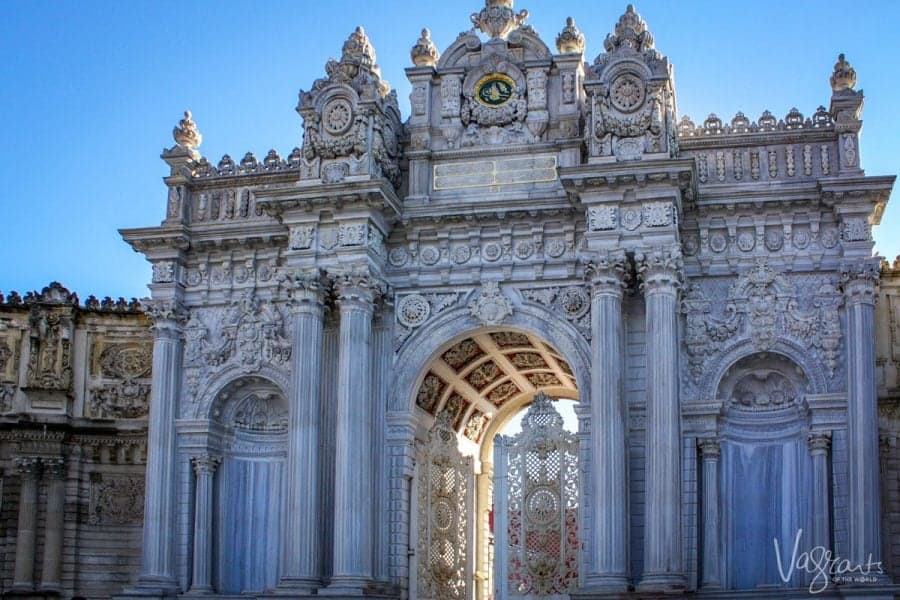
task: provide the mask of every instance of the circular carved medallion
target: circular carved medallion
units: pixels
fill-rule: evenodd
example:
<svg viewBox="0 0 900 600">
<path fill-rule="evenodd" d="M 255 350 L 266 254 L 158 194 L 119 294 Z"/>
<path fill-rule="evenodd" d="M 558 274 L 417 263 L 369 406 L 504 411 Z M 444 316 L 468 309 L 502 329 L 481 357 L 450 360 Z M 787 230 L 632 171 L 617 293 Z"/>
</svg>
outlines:
<svg viewBox="0 0 900 600">
<path fill-rule="evenodd" d="M 471 257 L 471 250 L 468 246 L 464 245 L 458 245 L 453 248 L 451 252 L 451 257 L 453 261 L 457 264 L 463 264 L 467 262 Z"/>
<path fill-rule="evenodd" d="M 781 231 L 777 230 L 770 230 L 765 235 L 765 245 L 768 250 L 773 251 L 777 251 L 781 249 L 783 245 L 783 235 Z"/>
<path fill-rule="evenodd" d="M 532 243 L 527 241 L 523 241 L 518 243 L 515 247 L 515 251 L 516 257 L 523 260 L 529 258 L 532 254 L 534 250 L 534 247 Z"/>
<path fill-rule="evenodd" d="M 408 259 L 408 254 L 405 248 L 392 248 L 389 254 L 389 261 L 393 266 L 398 267 L 405 265 Z"/>
<path fill-rule="evenodd" d="M 804 249 L 808 246 L 810 239 L 809 233 L 804 230 L 797 230 L 793 232 L 792 237 L 793 246 L 798 249 Z"/>
<path fill-rule="evenodd" d="M 526 500 L 526 513 L 528 520 L 539 525 L 546 525 L 552 522 L 558 515 L 559 501 L 557 495 L 551 490 L 544 488 L 538 488 L 531 493 Z"/>
<path fill-rule="evenodd" d="M 754 249 L 756 242 L 756 237 L 754 233 L 749 231 L 743 231 L 738 234 L 737 239 L 737 246 L 741 251 L 748 252 Z"/>
<path fill-rule="evenodd" d="M 838 233 L 836 229 L 831 227 L 823 229 L 820 233 L 820 243 L 822 247 L 829 249 L 833 248 L 837 245 L 838 241 Z"/>
<path fill-rule="evenodd" d="M 338 98 L 331 101 L 326 105 L 323 111 L 323 120 L 324 126 L 327 132 L 333 135 L 338 135 L 347 131 L 352 123 L 352 107 L 348 101 L 342 98 Z"/>
<path fill-rule="evenodd" d="M 493 73 L 484 77 L 477 82 L 475 88 L 475 99 L 482 105 L 490 107 L 499 107 L 506 103 L 511 99 L 515 87 L 515 83 L 509 76 L 498 73 Z"/>
<path fill-rule="evenodd" d="M 439 499 L 434 504 L 432 510 L 433 520 L 434 526 L 438 531 L 445 532 L 449 530 L 453 524 L 454 520 L 454 513 L 446 499 Z"/>
<path fill-rule="evenodd" d="M 557 238 L 549 239 L 546 245 L 546 254 L 553 258 L 558 258 L 564 254 L 566 248 L 565 241 L 561 239 Z"/>
<path fill-rule="evenodd" d="M 398 304 L 397 316 L 400 323 L 407 327 L 411 328 L 416 327 L 422 324 L 429 318 L 431 307 L 427 300 L 421 294 L 412 294 L 402 298 Z"/>
<path fill-rule="evenodd" d="M 489 243 L 484 246 L 482 251 L 482 255 L 487 261 L 493 262 L 499 259 L 502 253 L 502 251 L 499 245 L 495 243 Z"/>
<path fill-rule="evenodd" d="M 614 107 L 623 112 L 628 113 L 633 112 L 639 108 L 643 103 L 645 96 L 644 84 L 639 78 L 631 74 L 626 74 L 621 75 L 614 80 L 611 86 L 610 93 L 610 98 Z"/>
<path fill-rule="evenodd" d="M 718 253 L 722 252 L 726 249 L 727 245 L 727 240 L 724 234 L 720 232 L 717 232 L 710 235 L 709 240 L 709 246 L 712 251 Z"/>
<path fill-rule="evenodd" d="M 590 302 L 587 294 L 582 287 L 568 287 L 561 291 L 559 298 L 560 305 L 568 317 L 573 318 L 579 318 L 585 315 L 590 307 Z"/>
<path fill-rule="evenodd" d="M 422 248 L 420 252 L 420 258 L 422 263 L 426 265 L 433 265 L 437 263 L 440 258 L 440 253 L 438 249 L 433 246 L 427 246 Z"/>
</svg>

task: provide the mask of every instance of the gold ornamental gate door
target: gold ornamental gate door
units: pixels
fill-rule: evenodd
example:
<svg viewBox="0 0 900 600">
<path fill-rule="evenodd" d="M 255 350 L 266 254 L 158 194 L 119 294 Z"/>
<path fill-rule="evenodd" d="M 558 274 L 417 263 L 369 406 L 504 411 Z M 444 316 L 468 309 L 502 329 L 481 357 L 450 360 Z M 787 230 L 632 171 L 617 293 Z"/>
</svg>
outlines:
<svg viewBox="0 0 900 600">
<path fill-rule="evenodd" d="M 495 556 L 495 600 L 527 598 L 565 598 L 578 588 L 578 501 L 579 495 L 578 440 L 574 434 L 563 429 L 563 418 L 546 395 L 538 393 L 522 421 L 522 431 L 512 438 L 497 436 L 494 441 Z"/>
</svg>

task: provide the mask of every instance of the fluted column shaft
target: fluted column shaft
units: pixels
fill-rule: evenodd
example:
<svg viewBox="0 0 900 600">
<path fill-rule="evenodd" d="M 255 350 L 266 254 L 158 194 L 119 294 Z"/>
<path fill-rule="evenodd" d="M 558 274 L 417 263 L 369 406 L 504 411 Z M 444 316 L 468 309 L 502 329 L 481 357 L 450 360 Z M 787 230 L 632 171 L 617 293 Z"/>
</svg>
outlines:
<svg viewBox="0 0 900 600">
<path fill-rule="evenodd" d="M 41 462 L 39 458 L 30 457 L 16 458 L 16 465 L 21 478 L 21 484 L 18 517 L 13 587 L 14 590 L 34 590 L 34 569 L 38 488 L 38 482 L 41 471 Z"/>
<path fill-rule="evenodd" d="M 321 278 L 317 272 L 298 275 L 292 282 L 292 362 L 289 417 L 287 473 L 288 499 L 287 504 L 286 527 L 282 550 L 283 573 L 279 587 L 311 590 L 321 584 L 320 527 L 321 521 L 319 468 L 321 363 L 322 359 L 324 311 Z"/>
<path fill-rule="evenodd" d="M 593 516 L 591 538 L 591 570 L 586 580 L 587 586 L 612 591 L 626 591 L 628 586 L 626 458 L 626 420 L 623 392 L 623 351 L 624 347 L 622 301 L 625 284 L 625 258 L 622 254 L 603 257 L 588 266 L 587 275 L 592 285 L 591 388 L 591 418 L 594 435 L 591 446 L 591 459 L 593 487 Z"/>
<path fill-rule="evenodd" d="M 214 509 L 213 503 L 214 477 L 216 469 L 220 462 L 220 458 L 210 455 L 203 455 L 192 458 L 192 462 L 196 479 L 194 525 L 193 560 L 191 592 L 212 592 L 213 513 Z"/>
<path fill-rule="evenodd" d="M 878 265 L 869 263 L 848 268 L 844 274 L 844 288 L 847 315 L 848 405 L 848 471 L 849 489 L 848 508 L 849 530 L 849 557 L 854 564 L 865 565 L 879 561 L 881 552 L 880 523 L 879 463 L 875 355 L 874 307 L 877 291 Z"/>
<path fill-rule="evenodd" d="M 66 475 L 65 462 L 62 458 L 44 460 L 44 476 L 47 483 L 47 504 L 45 520 L 44 545 L 43 555 L 41 587 L 42 591 L 59 591 L 61 587 L 61 572 L 64 532 L 64 515 Z"/>
<path fill-rule="evenodd" d="M 720 445 L 717 439 L 704 439 L 699 442 L 702 458 L 702 510 L 703 520 L 702 573 L 701 587 L 705 589 L 716 589 L 721 587 L 720 559 L 719 550 L 720 519 L 719 510 L 719 484 L 718 473 L 720 457 Z"/>
<path fill-rule="evenodd" d="M 808 442 L 812 463 L 812 542 L 811 547 L 819 547 L 831 549 L 830 520 L 831 521 L 829 499 L 830 495 L 829 482 L 828 456 L 831 443 L 831 432 L 820 432 L 812 432 L 808 437 Z"/>
<path fill-rule="evenodd" d="M 371 422 L 373 413 L 370 369 L 375 283 L 370 277 L 339 277 L 335 282 L 340 318 L 340 335 L 338 359 L 336 458 L 333 573 L 329 593 L 348 591 L 356 593 L 367 585 L 372 579 L 371 549 L 374 521 L 372 511 L 372 479 Z"/>
<path fill-rule="evenodd" d="M 177 589 L 175 557 L 175 512 L 176 434 L 174 424 L 176 418 L 181 372 L 183 345 L 181 334 L 181 325 L 185 315 L 182 307 L 175 300 L 153 300 L 145 311 L 153 322 L 154 345 L 153 353 L 151 396 L 148 429 L 145 508 L 144 513 L 142 565 L 137 587 L 148 589 Z"/>
<path fill-rule="evenodd" d="M 682 589 L 685 584 L 682 560 L 681 519 L 682 510 L 681 485 L 682 470 L 681 455 L 680 409 L 678 389 L 678 355 L 677 322 L 681 264 L 680 255 L 661 250 L 636 257 L 646 301 L 647 409 L 645 488 L 645 519 L 644 568 L 641 589 L 648 591 Z"/>
</svg>

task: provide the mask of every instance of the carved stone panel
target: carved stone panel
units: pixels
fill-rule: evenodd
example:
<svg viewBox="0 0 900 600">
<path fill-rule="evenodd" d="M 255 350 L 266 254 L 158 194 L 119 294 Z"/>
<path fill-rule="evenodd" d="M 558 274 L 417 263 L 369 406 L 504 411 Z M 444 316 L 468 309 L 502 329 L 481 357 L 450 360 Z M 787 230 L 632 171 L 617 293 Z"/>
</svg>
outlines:
<svg viewBox="0 0 900 600">
<path fill-rule="evenodd" d="M 92 525 L 141 525 L 143 518 L 145 484 L 143 476 L 121 475 L 108 475 L 92 472 L 91 478 L 88 519 L 88 523 Z"/>
</svg>

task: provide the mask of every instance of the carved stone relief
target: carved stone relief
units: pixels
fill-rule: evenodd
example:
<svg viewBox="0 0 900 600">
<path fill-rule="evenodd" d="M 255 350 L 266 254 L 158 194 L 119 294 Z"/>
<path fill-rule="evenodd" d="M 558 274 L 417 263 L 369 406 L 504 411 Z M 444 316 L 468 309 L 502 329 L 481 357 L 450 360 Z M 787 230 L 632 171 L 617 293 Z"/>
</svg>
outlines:
<svg viewBox="0 0 900 600">
<path fill-rule="evenodd" d="M 91 416 L 99 418 L 137 418 L 145 416 L 149 410 L 150 380 L 152 361 L 152 347 L 148 344 L 128 343 L 106 345 L 100 354 L 98 380 L 91 390 L 89 411 Z"/>
<path fill-rule="evenodd" d="M 144 476 L 109 475 L 92 472 L 91 479 L 88 522 L 92 525 L 140 525 L 143 520 L 145 485 Z"/>
</svg>

